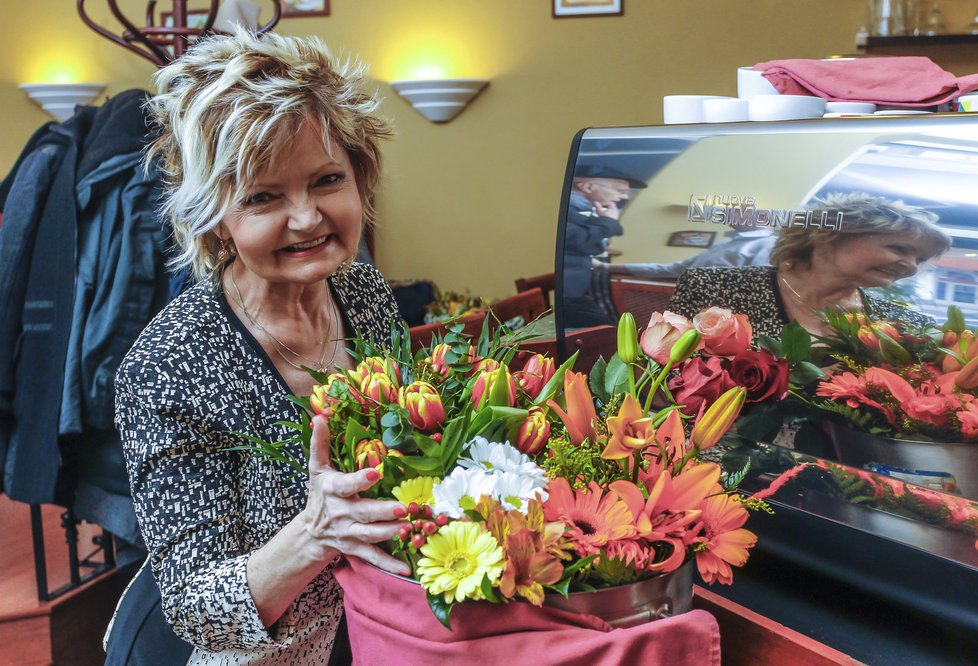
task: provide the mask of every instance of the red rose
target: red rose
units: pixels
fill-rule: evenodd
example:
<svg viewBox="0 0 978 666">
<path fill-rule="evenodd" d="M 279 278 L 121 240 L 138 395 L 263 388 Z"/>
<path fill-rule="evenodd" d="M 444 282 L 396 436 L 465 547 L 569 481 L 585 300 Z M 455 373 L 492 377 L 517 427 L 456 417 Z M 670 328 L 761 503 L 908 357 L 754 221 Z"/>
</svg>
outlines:
<svg viewBox="0 0 978 666">
<path fill-rule="evenodd" d="M 683 413 L 689 416 L 696 416 L 704 405 L 712 403 L 723 393 L 737 384 L 730 376 L 724 366 L 726 360 L 716 357 L 695 357 L 684 364 L 678 375 L 669 381 L 669 386 L 678 404 L 683 405 Z"/>
<path fill-rule="evenodd" d="M 743 387 L 747 390 L 747 403 L 754 403 L 761 402 L 771 398 L 778 400 L 782 399 L 788 390 L 789 369 L 787 359 L 777 358 L 768 350 L 755 351 L 749 350 L 736 356 L 730 364 L 729 375 L 736 384 Z"/>
</svg>

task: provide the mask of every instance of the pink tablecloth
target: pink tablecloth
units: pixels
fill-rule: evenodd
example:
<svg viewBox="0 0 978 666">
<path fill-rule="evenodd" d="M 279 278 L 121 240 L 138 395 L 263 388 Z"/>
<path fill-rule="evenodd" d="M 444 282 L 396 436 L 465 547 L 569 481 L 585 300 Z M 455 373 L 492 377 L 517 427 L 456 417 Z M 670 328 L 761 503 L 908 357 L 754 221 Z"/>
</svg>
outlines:
<svg viewBox="0 0 978 666">
<path fill-rule="evenodd" d="M 628 629 L 614 629 L 596 616 L 575 614 L 548 607 L 538 608 L 524 602 L 499 606 L 484 602 L 459 605 L 452 611 L 452 633 L 445 629 L 432 614 L 419 585 L 386 574 L 355 559 L 336 567 L 335 574 L 344 591 L 344 601 L 355 665 L 449 664 L 466 663 L 489 666 L 550 665 L 574 666 L 655 664 L 719 666 L 720 662 L 720 640 L 717 622 L 708 612 L 698 610 Z"/>
<path fill-rule="evenodd" d="M 961 95 L 978 89 L 978 74 L 958 77 L 944 70 L 928 58 L 920 56 L 901 56 L 881 58 L 861 58 L 850 60 L 785 59 L 758 63 L 753 69 L 763 71 L 764 75 L 781 94 L 815 95 L 830 101 L 861 101 L 885 105 L 912 106 L 933 106 L 947 102 Z"/>
</svg>

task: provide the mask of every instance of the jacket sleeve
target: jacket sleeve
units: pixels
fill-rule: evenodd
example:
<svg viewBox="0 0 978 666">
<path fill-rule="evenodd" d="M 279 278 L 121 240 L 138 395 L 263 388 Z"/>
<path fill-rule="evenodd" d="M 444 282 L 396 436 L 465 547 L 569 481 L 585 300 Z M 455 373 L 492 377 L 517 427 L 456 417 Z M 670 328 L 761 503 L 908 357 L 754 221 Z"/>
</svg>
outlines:
<svg viewBox="0 0 978 666">
<path fill-rule="evenodd" d="M 199 394 L 187 379 L 174 378 L 170 372 L 145 367 L 120 373 L 116 388 L 116 423 L 122 437 L 137 515 L 150 555 L 151 566 L 161 590 L 164 613 L 178 636 L 208 651 L 283 646 L 291 642 L 295 629 L 290 609 L 275 627 L 273 636 L 263 626 L 248 588 L 246 570 L 249 552 L 262 544 L 252 543 L 243 525 L 244 499 L 240 479 L 241 453 L 227 450 L 236 443 L 207 410 L 195 407 L 194 396 Z"/>
</svg>

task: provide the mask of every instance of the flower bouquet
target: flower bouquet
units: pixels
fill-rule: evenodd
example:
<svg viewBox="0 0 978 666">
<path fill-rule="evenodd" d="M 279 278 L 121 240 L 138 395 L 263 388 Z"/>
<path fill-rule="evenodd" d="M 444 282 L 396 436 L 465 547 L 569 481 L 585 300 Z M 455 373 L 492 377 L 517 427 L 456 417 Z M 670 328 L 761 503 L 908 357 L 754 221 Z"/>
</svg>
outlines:
<svg viewBox="0 0 978 666">
<path fill-rule="evenodd" d="M 732 566 L 743 566 L 757 537 L 743 527 L 750 508 L 767 506 L 733 492 L 742 474 L 725 475 L 717 464 L 701 460 L 700 453 L 714 445 L 734 422 L 746 400 L 782 391 L 780 379 L 772 382 L 765 369 L 773 362 L 778 379 L 783 375 L 777 362 L 763 357 L 762 370 L 736 369 L 746 386 L 727 380 L 714 392 L 694 391 L 685 403 L 690 358 L 698 348 L 710 354 L 728 353 L 750 336 L 748 321 L 728 313 L 712 322 L 721 328 L 733 325 L 736 340 L 692 327 L 665 340 L 646 330 L 641 346 L 633 317 L 624 315 L 618 327 L 618 351 L 608 361 L 600 360 L 589 375 L 573 371 L 574 356 L 559 367 L 553 358 L 519 351 L 520 337 L 500 328 L 471 340 L 456 323 L 429 348 L 412 354 L 409 337 L 394 330 L 389 347 L 353 340 L 354 370 L 325 376 L 312 372 L 319 383 L 308 398 L 292 397 L 304 410 L 292 438 L 274 444 L 252 439 L 251 449 L 256 453 L 291 465 L 304 475 L 307 462 L 291 450 L 308 452 L 311 414 L 325 414 L 330 426 L 333 465 L 346 472 L 372 467 L 382 476 L 369 495 L 400 500 L 409 512 L 396 537 L 385 548 L 410 565 L 436 618 L 448 629 L 453 606 L 470 601 L 506 602 L 521 601 L 540 607 L 549 593 L 560 595 L 626 584 L 667 574 L 694 560 L 705 582 L 732 582 Z M 680 379 L 666 383 L 671 372 L 678 369 Z"/>
<path fill-rule="evenodd" d="M 439 290 L 435 299 L 426 306 L 426 313 L 424 317 L 424 324 L 440 323 L 484 311 L 488 308 L 488 302 L 483 298 L 460 292 Z"/>
<path fill-rule="evenodd" d="M 854 429 L 901 439 L 949 442 L 978 440 L 978 346 L 974 331 L 966 328 L 960 309 L 952 305 L 948 311 L 948 320 L 940 327 L 913 328 L 900 321 L 875 321 L 862 314 L 825 313 L 834 335 L 821 339 L 824 354 L 834 363 L 815 388 L 813 404 L 820 409 L 839 415 Z"/>
</svg>

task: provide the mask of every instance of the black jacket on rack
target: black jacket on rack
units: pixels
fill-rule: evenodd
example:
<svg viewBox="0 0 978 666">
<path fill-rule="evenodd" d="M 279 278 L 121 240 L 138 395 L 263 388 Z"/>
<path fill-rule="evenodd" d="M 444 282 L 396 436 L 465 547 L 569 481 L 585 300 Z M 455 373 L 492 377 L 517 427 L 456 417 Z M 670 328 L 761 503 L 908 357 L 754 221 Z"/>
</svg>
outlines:
<svg viewBox="0 0 978 666">
<path fill-rule="evenodd" d="M 1 490 L 17 501 L 73 506 L 79 517 L 99 524 L 128 541 L 139 541 L 118 438 L 113 426 L 114 370 L 143 327 L 170 298 L 168 279 L 164 269 L 167 233 L 156 211 L 161 179 L 154 169 L 143 170 L 142 151 L 151 137 L 143 107 L 147 93 L 130 89 L 111 98 L 102 107 L 82 107 L 64 124 L 49 123 L 36 132 L 0 188 L 3 224 L 0 228 L 0 463 L 3 469 Z"/>
</svg>

